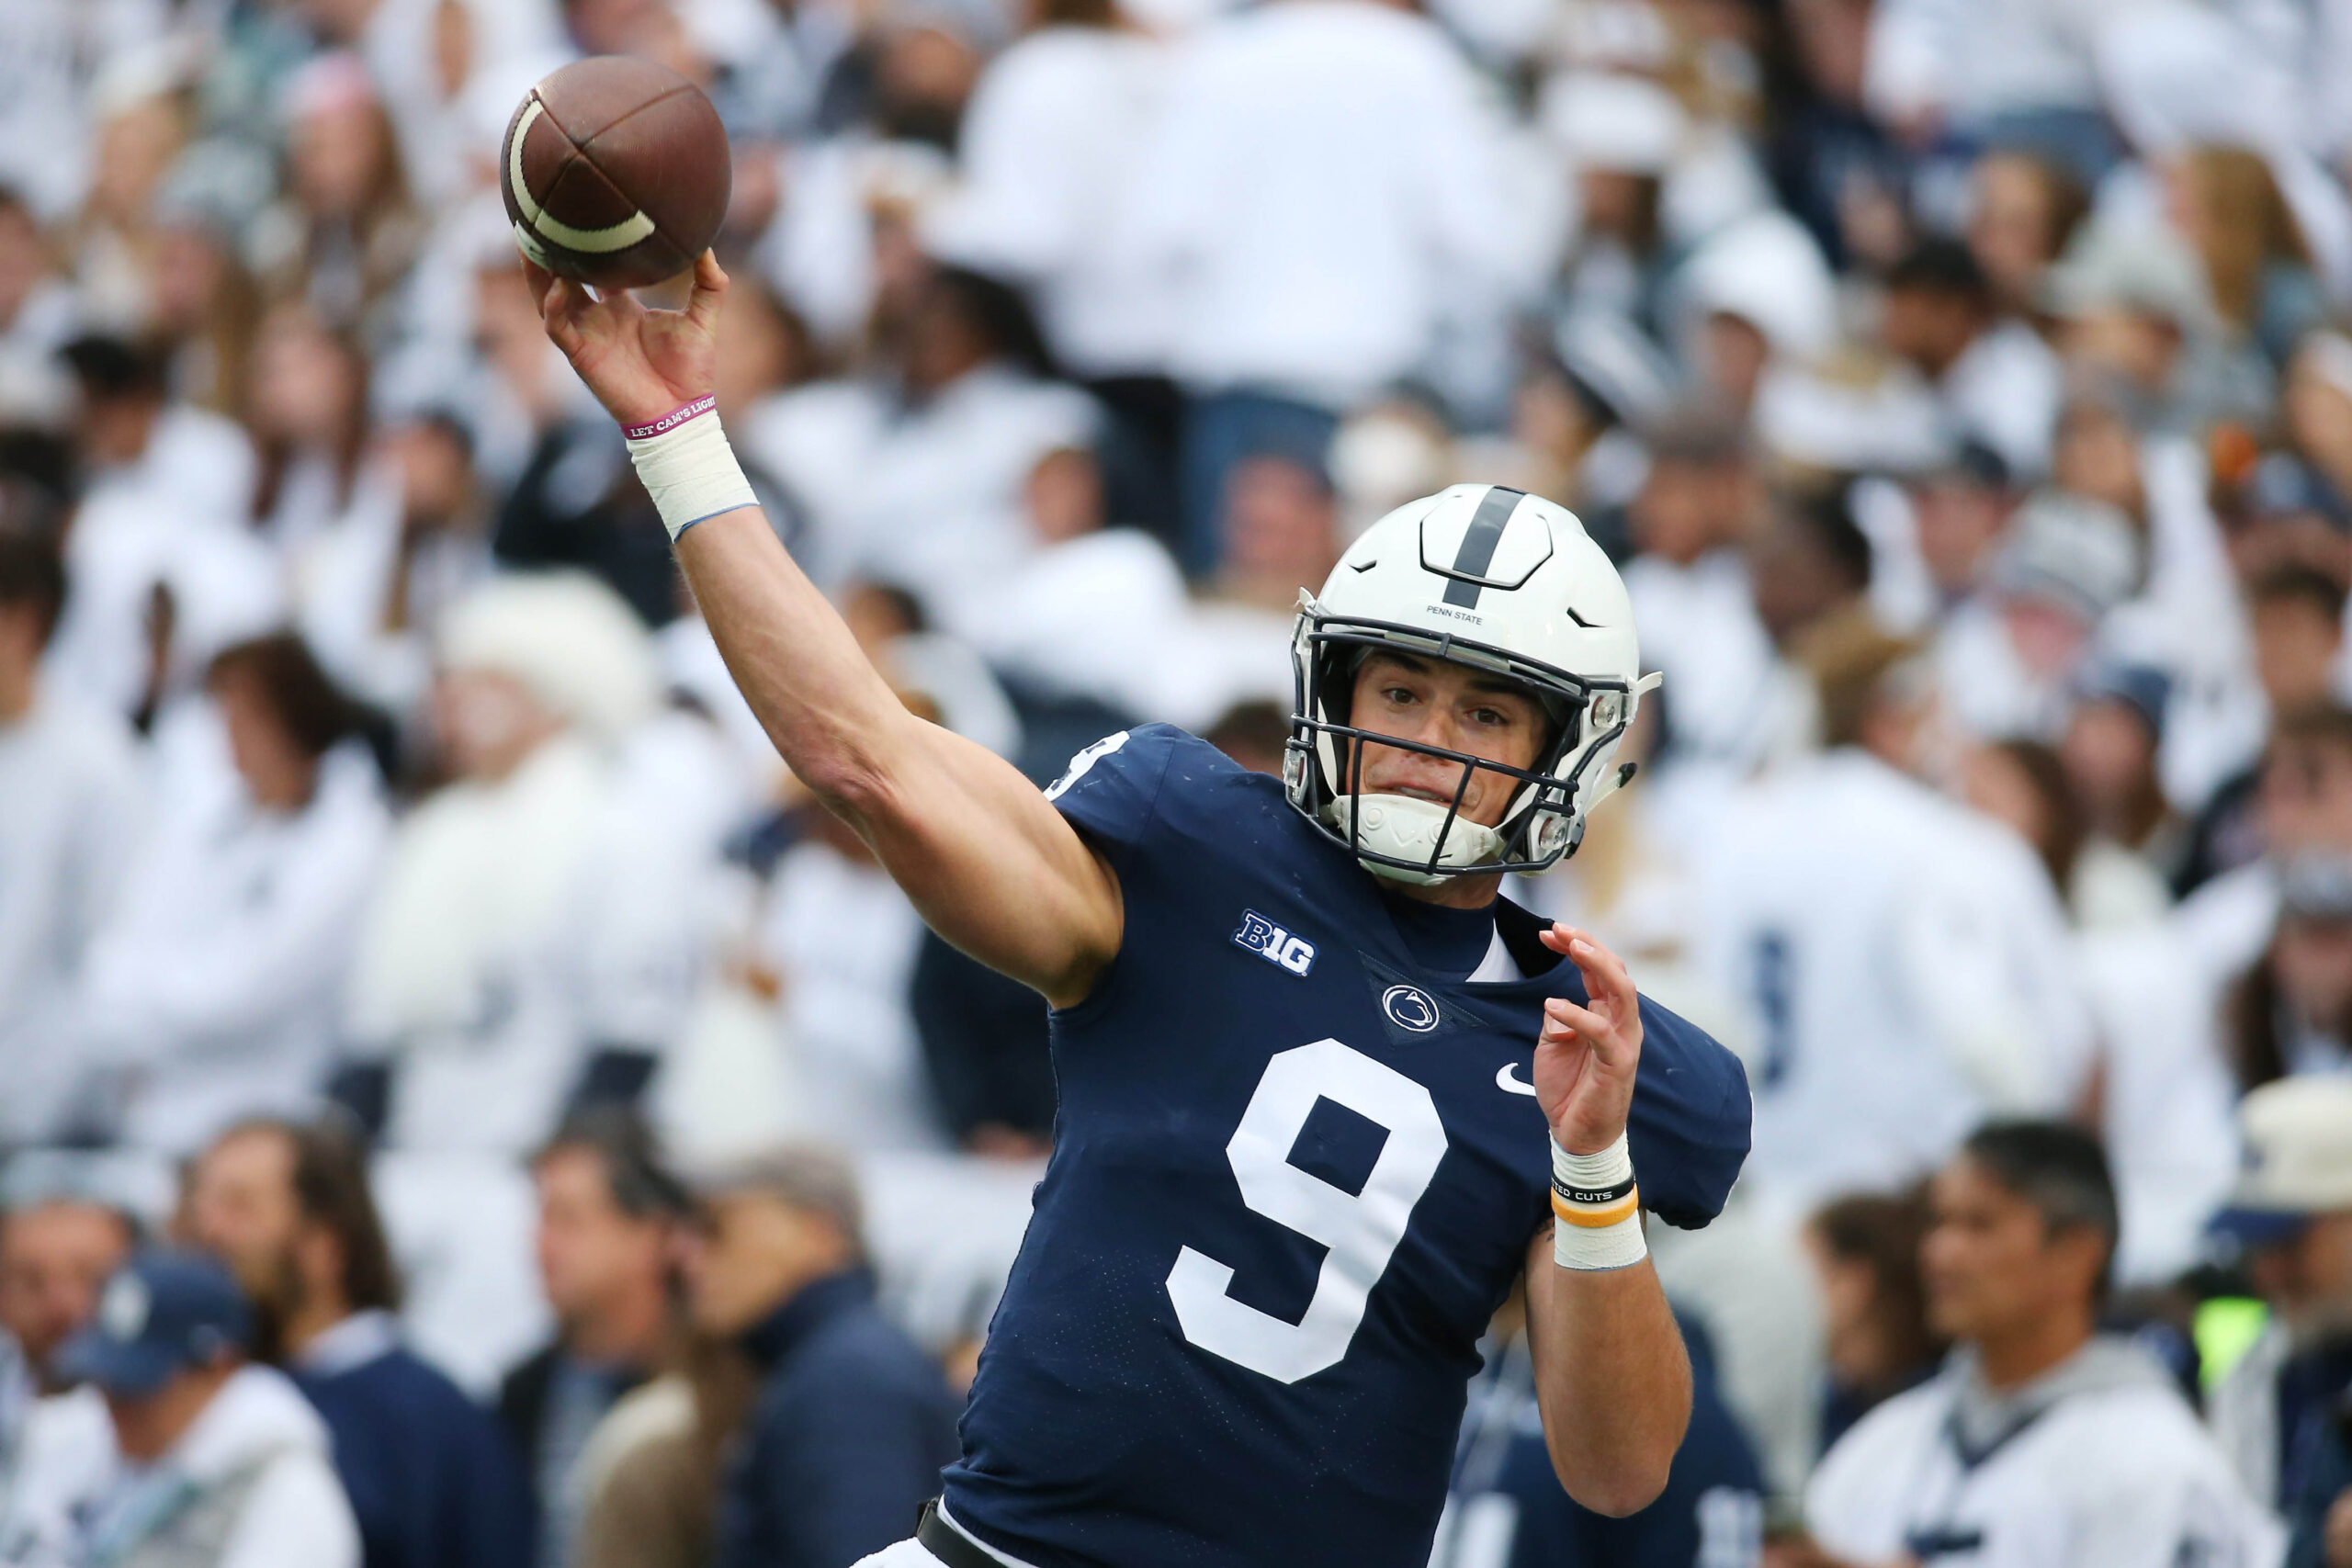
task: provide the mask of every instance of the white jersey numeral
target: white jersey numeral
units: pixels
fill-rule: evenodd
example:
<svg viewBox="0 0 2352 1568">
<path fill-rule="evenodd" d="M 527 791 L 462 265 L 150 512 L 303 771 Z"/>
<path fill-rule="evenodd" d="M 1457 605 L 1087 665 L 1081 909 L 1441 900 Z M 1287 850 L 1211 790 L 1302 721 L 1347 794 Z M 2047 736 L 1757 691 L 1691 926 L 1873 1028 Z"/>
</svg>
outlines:
<svg viewBox="0 0 2352 1568">
<path fill-rule="evenodd" d="M 1191 1344 L 1288 1384 L 1338 1363 L 1345 1355 L 1366 1310 L 1369 1295 L 1405 1235 L 1413 1210 L 1433 1179 L 1448 1144 L 1434 1101 L 1424 1086 L 1332 1038 L 1276 1054 L 1271 1060 L 1226 1151 L 1244 1201 L 1250 1209 L 1328 1247 L 1313 1296 L 1300 1322 L 1290 1323 L 1228 1297 L 1234 1269 L 1189 1247 L 1182 1247 L 1166 1283 L 1182 1330 Z M 1289 1163 L 1288 1156 L 1319 1100 L 1330 1100 L 1385 1129 L 1387 1136 L 1360 1192 L 1352 1193 Z"/>
<path fill-rule="evenodd" d="M 1130 738 L 1131 731 L 1122 730 L 1091 744 L 1073 755 L 1064 773 L 1043 791 L 1047 801 L 1057 800 L 1085 775 L 1101 759 L 1120 750 Z"/>
</svg>

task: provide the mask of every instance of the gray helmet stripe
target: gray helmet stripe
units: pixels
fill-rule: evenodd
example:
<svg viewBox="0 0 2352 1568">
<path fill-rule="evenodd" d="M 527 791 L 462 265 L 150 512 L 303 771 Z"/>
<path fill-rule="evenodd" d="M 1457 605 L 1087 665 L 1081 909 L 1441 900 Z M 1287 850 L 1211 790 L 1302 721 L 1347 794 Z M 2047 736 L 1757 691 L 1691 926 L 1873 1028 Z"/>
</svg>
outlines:
<svg viewBox="0 0 2352 1568">
<path fill-rule="evenodd" d="M 1464 533 L 1450 570 L 1458 576 L 1448 583 L 1442 602 L 1460 608 L 1474 608 L 1478 603 L 1482 588 L 1477 582 L 1463 579 L 1481 577 L 1489 568 L 1505 526 L 1525 493 L 1498 485 L 1488 487 Z"/>
</svg>

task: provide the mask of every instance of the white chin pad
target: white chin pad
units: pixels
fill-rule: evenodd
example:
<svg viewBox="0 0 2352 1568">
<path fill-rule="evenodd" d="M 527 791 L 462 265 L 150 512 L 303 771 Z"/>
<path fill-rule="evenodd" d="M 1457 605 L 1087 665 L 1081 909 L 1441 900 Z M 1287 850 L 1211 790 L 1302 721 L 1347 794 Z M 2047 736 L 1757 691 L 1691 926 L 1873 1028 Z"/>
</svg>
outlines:
<svg viewBox="0 0 2352 1568">
<path fill-rule="evenodd" d="M 1494 829 L 1456 816 L 1448 828 L 1449 807 L 1414 797 L 1387 794 L 1339 796 L 1328 807 L 1334 827 L 1355 849 L 1427 864 L 1443 832 L 1444 847 L 1437 861 L 1440 873 L 1410 870 L 1369 860 L 1361 863 L 1375 875 L 1423 886 L 1443 880 L 1448 872 L 1466 872 L 1501 858 L 1504 841 Z"/>
</svg>

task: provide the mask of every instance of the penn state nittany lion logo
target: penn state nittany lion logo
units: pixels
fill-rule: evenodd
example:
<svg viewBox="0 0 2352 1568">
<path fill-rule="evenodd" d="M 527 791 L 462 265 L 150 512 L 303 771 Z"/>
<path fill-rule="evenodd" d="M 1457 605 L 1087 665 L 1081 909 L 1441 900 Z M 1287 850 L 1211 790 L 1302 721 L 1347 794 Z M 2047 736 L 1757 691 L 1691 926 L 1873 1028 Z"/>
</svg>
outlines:
<svg viewBox="0 0 2352 1568">
<path fill-rule="evenodd" d="M 1400 1027 L 1416 1033 L 1425 1033 L 1435 1030 L 1440 1021 L 1440 1012 L 1434 998 L 1417 986 L 1399 984 L 1389 987 L 1382 995 L 1382 1006 L 1388 1018 Z"/>
</svg>

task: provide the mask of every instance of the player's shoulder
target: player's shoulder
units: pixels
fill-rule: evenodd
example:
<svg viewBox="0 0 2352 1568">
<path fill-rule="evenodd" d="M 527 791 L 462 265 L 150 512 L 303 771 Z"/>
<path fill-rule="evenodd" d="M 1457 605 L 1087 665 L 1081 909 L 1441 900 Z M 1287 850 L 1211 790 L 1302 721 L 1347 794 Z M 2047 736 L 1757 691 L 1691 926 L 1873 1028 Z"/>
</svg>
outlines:
<svg viewBox="0 0 2352 1568">
<path fill-rule="evenodd" d="M 1151 723 L 1116 731 L 1078 750 L 1061 775 L 1045 789 L 1046 797 L 1084 830 L 1120 844 L 1136 842 L 1149 823 L 1159 820 L 1181 829 L 1203 816 L 1284 804 L 1278 782 L 1241 767 L 1211 744 L 1171 724 Z"/>
<path fill-rule="evenodd" d="M 1156 791 L 1170 769 L 1181 760 L 1185 765 L 1182 776 L 1190 776 L 1223 764 L 1227 770 L 1239 770 L 1212 746 L 1174 725 L 1151 722 L 1118 730 L 1090 743 L 1074 753 L 1059 776 L 1045 788 L 1046 798 L 1069 810 L 1066 802 L 1083 799 L 1112 790 L 1146 788 Z"/>
</svg>

